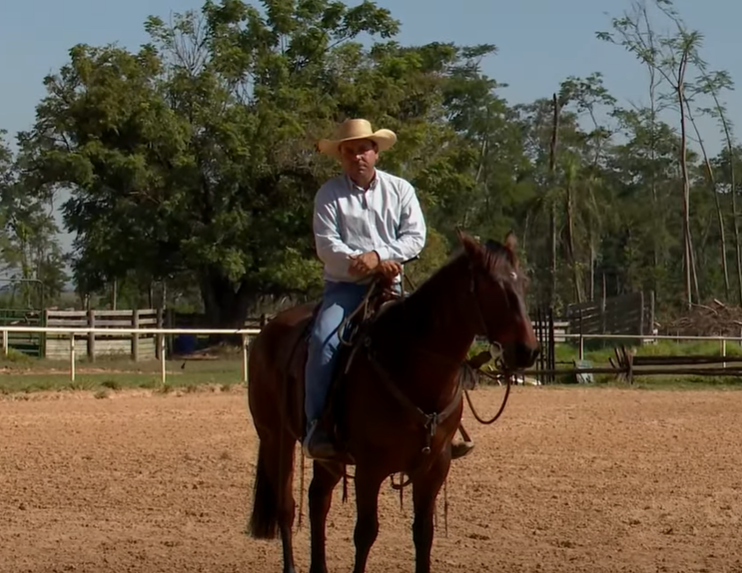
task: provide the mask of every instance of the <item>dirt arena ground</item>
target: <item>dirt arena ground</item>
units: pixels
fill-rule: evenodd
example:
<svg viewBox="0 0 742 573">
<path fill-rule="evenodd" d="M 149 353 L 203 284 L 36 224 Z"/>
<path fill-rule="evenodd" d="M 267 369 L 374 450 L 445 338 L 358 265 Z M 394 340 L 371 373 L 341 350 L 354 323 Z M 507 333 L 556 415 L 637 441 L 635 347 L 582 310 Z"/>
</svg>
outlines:
<svg viewBox="0 0 742 573">
<path fill-rule="evenodd" d="M 466 421 L 478 444 L 474 454 L 456 463 L 449 481 L 449 535 L 444 537 L 442 511 L 433 551 L 435 571 L 562 572 L 742 572 L 741 520 L 742 514 L 742 391 L 659 391 L 604 389 L 516 388 L 502 420 L 489 427 L 478 426 L 467 410 Z M 245 536 L 256 442 L 247 411 L 244 391 L 168 395 L 122 392 L 103 400 L 84 393 L 0 401 L 0 572 L 280 572 L 280 543 L 254 541 Z M 371 556 L 369 572 L 413 571 L 410 495 L 401 513 L 398 496 L 385 486 L 381 498 L 381 531 Z M 338 487 L 328 526 L 330 572 L 351 571 L 353 503 L 341 505 Z M 480 389 L 472 396 L 483 415 L 494 411 L 502 395 L 499 389 Z M 308 571 L 308 530 L 306 518 L 295 543 L 300 571 Z"/>
</svg>

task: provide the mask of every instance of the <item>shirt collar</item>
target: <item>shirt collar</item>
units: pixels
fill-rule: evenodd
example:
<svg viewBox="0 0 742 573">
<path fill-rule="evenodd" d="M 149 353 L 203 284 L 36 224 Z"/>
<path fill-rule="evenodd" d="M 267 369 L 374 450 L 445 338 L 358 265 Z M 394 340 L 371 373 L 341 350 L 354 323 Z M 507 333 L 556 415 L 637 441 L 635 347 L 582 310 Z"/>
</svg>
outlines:
<svg viewBox="0 0 742 573">
<path fill-rule="evenodd" d="M 356 190 L 365 192 L 366 190 L 359 186 L 346 174 L 344 174 L 344 178 L 350 190 Z M 380 173 L 378 169 L 375 169 L 374 179 L 372 181 L 367 191 L 375 190 L 379 186 L 380 182 Z"/>
</svg>

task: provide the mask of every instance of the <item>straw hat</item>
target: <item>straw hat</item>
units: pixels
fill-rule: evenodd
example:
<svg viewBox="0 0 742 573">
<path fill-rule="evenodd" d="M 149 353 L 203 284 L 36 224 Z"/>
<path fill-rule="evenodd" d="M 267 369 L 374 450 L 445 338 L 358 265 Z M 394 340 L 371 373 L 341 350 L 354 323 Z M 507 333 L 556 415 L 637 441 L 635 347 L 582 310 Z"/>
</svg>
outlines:
<svg viewBox="0 0 742 573">
<path fill-rule="evenodd" d="M 322 139 L 318 141 L 317 148 L 320 152 L 338 158 L 340 157 L 339 145 L 343 142 L 352 140 L 367 139 L 372 140 L 377 144 L 379 152 L 387 150 L 393 146 L 397 140 L 397 136 L 393 131 L 386 129 L 380 129 L 373 132 L 370 122 L 364 119 L 348 119 L 339 125 L 336 129 L 331 139 Z"/>
</svg>

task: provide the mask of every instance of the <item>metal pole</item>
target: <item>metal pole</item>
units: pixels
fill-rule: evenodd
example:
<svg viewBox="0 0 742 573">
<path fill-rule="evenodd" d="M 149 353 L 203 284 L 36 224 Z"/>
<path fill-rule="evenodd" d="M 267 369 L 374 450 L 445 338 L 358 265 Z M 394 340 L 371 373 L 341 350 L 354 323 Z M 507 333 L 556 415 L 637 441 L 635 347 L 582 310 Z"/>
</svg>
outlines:
<svg viewBox="0 0 742 573">
<path fill-rule="evenodd" d="M 166 349 L 165 338 L 163 335 L 160 339 L 160 353 L 161 375 L 161 384 L 164 386 L 166 383 Z"/>
<path fill-rule="evenodd" d="M 248 339 L 246 334 L 242 334 L 242 356 L 243 378 L 243 382 L 247 384 L 248 378 Z"/>
<path fill-rule="evenodd" d="M 75 333 L 71 331 L 70 336 L 70 378 L 73 383 L 75 380 Z"/>
</svg>

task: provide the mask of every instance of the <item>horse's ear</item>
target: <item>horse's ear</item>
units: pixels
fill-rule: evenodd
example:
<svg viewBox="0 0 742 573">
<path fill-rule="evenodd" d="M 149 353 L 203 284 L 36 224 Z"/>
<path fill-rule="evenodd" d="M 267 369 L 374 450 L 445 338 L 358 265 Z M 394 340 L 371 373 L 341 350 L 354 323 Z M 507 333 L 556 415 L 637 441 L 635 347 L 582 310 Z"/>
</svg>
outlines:
<svg viewBox="0 0 742 573">
<path fill-rule="evenodd" d="M 515 254 L 518 246 L 517 238 L 514 232 L 510 230 L 505 237 L 504 246 L 514 254 Z"/>
<path fill-rule="evenodd" d="M 517 252 L 518 244 L 517 238 L 514 232 L 511 229 L 507 234 L 505 238 L 504 245 L 509 254 L 509 258 L 511 263 L 516 269 L 519 268 L 519 260 Z"/>
<path fill-rule="evenodd" d="M 457 238 L 462 245 L 463 245 L 465 241 L 466 233 L 459 226 L 455 226 L 455 230 Z"/>
<path fill-rule="evenodd" d="M 456 230 L 456 234 L 459 241 L 461 243 L 468 255 L 473 255 L 479 252 L 479 243 L 471 236 L 462 230 L 457 225 Z"/>
</svg>

